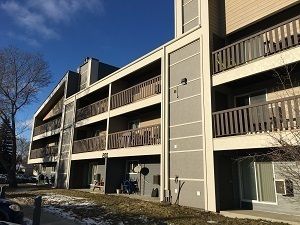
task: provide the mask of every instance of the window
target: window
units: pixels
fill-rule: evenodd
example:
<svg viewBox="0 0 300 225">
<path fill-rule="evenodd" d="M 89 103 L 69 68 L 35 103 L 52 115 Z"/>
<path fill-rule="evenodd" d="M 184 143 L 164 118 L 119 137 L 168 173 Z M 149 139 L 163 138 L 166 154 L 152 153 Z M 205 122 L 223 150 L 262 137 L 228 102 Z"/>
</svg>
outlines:
<svg viewBox="0 0 300 225">
<path fill-rule="evenodd" d="M 128 128 L 131 129 L 135 129 L 139 128 L 140 122 L 139 120 L 133 120 L 135 121 L 130 121 L 128 124 Z"/>
<path fill-rule="evenodd" d="M 249 105 L 249 100 L 250 102 L 249 97 L 249 95 L 243 95 L 245 96 L 240 96 L 235 98 L 235 107 L 240 107 Z"/>
<path fill-rule="evenodd" d="M 257 200 L 256 191 L 255 177 L 254 162 L 253 162 L 249 160 L 243 160 L 240 164 L 241 183 L 242 199 L 253 200 Z"/>
<path fill-rule="evenodd" d="M 137 174 L 137 170 L 136 172 L 135 168 L 140 165 L 138 160 L 134 160 L 130 161 L 127 161 L 127 173 L 130 174 Z"/>
<path fill-rule="evenodd" d="M 94 137 L 99 136 L 100 136 L 100 135 L 102 131 L 100 130 L 96 130 L 94 134 Z"/>
<path fill-rule="evenodd" d="M 235 107 L 240 107 L 249 105 L 258 104 L 266 102 L 266 90 L 261 90 L 263 91 L 258 91 L 246 94 L 245 95 L 235 96 Z"/>
<path fill-rule="evenodd" d="M 260 202 L 271 202 L 275 203 L 276 199 L 274 179 L 273 170 L 273 166 L 272 162 L 254 162 L 251 160 L 244 160 L 239 164 L 240 168 L 240 184 L 241 188 L 242 200 L 247 201 L 252 201 L 252 200 Z"/>
</svg>

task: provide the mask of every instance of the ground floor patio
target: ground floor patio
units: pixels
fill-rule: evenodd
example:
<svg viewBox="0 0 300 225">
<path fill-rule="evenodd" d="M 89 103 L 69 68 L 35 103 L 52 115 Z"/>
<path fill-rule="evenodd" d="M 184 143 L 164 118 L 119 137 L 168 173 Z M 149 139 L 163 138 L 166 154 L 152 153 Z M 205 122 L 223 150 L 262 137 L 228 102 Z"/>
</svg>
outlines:
<svg viewBox="0 0 300 225">
<path fill-rule="evenodd" d="M 218 211 L 225 211 L 238 210 L 242 209 L 247 210 L 261 211 L 294 215 L 300 216 L 300 194 L 295 182 L 291 177 L 283 173 L 284 168 L 282 167 L 287 165 L 291 168 L 295 167 L 297 162 L 276 162 L 272 161 L 266 157 L 258 157 L 270 149 L 247 149 L 249 150 L 223 151 L 215 152 L 214 161 L 215 159 L 215 174 L 217 207 Z"/>
<path fill-rule="evenodd" d="M 146 196 L 159 197 L 160 187 L 160 171 L 161 169 L 160 156 L 156 155 L 151 156 L 145 156 L 125 157 L 104 159 L 104 158 L 85 160 L 72 161 L 70 177 L 70 188 L 88 190 L 95 192 L 100 192 L 108 194 L 123 193 L 132 194 L 138 196 Z"/>
</svg>

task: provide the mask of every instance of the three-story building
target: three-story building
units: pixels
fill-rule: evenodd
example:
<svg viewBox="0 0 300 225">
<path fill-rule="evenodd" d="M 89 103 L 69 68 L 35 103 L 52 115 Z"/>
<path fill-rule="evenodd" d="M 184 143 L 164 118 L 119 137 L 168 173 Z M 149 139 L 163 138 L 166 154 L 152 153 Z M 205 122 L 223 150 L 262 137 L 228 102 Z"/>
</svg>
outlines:
<svg viewBox="0 0 300 225">
<path fill-rule="evenodd" d="M 183 205 L 201 208 L 212 211 L 242 208 L 247 208 L 287 213 L 299 214 L 300 204 L 300 193 L 296 192 L 286 194 L 287 186 L 291 187 L 291 181 L 281 175 L 277 162 L 246 157 L 266 153 L 278 145 L 274 139 L 274 135 L 290 134 L 300 128 L 299 66 L 300 56 L 300 0 L 294 0 L 221 0 L 175 0 L 175 38 L 164 45 L 120 69 L 103 63 L 93 58 L 87 58 L 76 72 L 69 71 L 35 114 L 30 150 L 29 163 L 42 165 L 45 172 L 56 173 L 56 186 L 62 188 L 89 188 L 95 179 L 102 182 L 105 193 L 112 193 L 121 188 L 122 181 L 129 179 L 137 181 L 140 194 L 151 195 L 153 189 L 158 189 L 160 201 L 178 202 Z M 298 167 L 300 162 L 286 162 Z"/>
</svg>

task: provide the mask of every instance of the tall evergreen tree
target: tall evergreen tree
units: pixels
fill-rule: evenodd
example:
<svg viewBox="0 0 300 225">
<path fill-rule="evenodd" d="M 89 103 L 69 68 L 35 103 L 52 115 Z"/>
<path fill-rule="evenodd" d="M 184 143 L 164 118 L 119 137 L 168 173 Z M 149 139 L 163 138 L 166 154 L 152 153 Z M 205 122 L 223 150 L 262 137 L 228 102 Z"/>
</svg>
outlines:
<svg viewBox="0 0 300 225">
<path fill-rule="evenodd" d="M 0 173 L 8 173 L 9 169 L 11 165 L 12 155 L 12 148 L 13 142 L 12 144 L 13 139 L 12 138 L 12 134 L 10 129 L 7 124 L 7 123 L 2 122 L 0 125 L 0 165 L 1 163 L 0 169 Z"/>
</svg>

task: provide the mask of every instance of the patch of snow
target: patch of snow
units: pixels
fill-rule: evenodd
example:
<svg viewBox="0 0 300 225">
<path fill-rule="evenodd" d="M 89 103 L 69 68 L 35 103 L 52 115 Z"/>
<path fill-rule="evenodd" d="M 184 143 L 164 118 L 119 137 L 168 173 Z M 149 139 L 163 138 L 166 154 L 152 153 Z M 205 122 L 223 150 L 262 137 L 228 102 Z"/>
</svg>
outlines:
<svg viewBox="0 0 300 225">
<path fill-rule="evenodd" d="M 66 205 L 79 205 L 84 206 L 95 205 L 95 203 L 88 200 L 84 198 L 79 197 L 75 197 L 67 196 L 56 194 L 50 194 L 42 197 L 43 198 L 43 202 L 46 204 L 51 203 L 49 204 Z"/>
<path fill-rule="evenodd" d="M 146 223 L 148 222 L 148 218 L 145 216 L 143 215 L 139 217 L 139 219 Z"/>
<path fill-rule="evenodd" d="M 77 197 L 73 197 L 55 194 L 51 194 L 43 196 L 44 209 L 49 212 L 53 214 L 57 215 L 65 219 L 71 220 L 76 222 L 79 223 L 87 225 L 109 225 L 108 221 L 103 221 L 103 219 L 98 217 L 96 218 L 80 218 L 70 210 L 63 208 L 66 207 L 71 207 L 74 209 L 85 209 L 90 207 L 94 207 L 96 204 L 85 198 Z"/>
<path fill-rule="evenodd" d="M 109 225 L 110 223 L 104 221 L 100 218 L 86 218 L 82 219 L 81 223 L 88 225 Z"/>
<path fill-rule="evenodd" d="M 71 220 L 76 220 L 76 215 L 69 211 L 66 211 L 63 209 L 51 206 L 44 206 L 45 211 L 47 211 L 53 214 L 59 215 L 60 217 Z"/>
<path fill-rule="evenodd" d="M 23 222 L 24 225 L 32 225 L 32 220 L 28 218 L 24 217 Z"/>
</svg>

